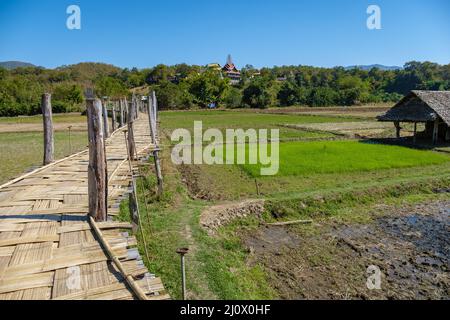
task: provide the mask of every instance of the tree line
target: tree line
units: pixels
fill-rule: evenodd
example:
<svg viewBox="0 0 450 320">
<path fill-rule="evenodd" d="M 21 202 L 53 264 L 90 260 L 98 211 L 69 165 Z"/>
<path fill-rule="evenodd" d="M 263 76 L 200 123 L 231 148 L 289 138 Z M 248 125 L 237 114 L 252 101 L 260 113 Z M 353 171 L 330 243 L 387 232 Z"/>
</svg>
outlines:
<svg viewBox="0 0 450 320">
<path fill-rule="evenodd" d="M 342 67 L 324 68 L 305 66 L 287 66 L 257 69 L 248 64 L 241 71 L 242 78 L 239 84 L 234 85 L 219 71 L 201 66 L 182 64 L 172 66 L 160 65 L 145 69 L 124 69 L 102 63 L 83 63 L 51 69 L 30 67 L 8 70 L 0 68 L 0 116 L 30 115 L 40 113 L 40 97 L 43 92 L 51 92 L 54 112 L 84 111 L 84 88 L 94 88 L 98 97 L 116 98 L 126 96 L 132 93 L 147 94 L 151 90 L 155 90 L 161 109 L 182 109 L 205 108 L 211 105 L 228 108 L 261 108 L 300 105 L 315 107 L 339 105 L 346 106 L 386 102 L 394 103 L 411 90 L 415 89 L 428 90 L 450 90 L 450 64 L 444 65 L 428 62 L 407 62 L 402 70 L 383 70 L 376 68 L 365 70 L 356 68 L 346 69 Z"/>
</svg>

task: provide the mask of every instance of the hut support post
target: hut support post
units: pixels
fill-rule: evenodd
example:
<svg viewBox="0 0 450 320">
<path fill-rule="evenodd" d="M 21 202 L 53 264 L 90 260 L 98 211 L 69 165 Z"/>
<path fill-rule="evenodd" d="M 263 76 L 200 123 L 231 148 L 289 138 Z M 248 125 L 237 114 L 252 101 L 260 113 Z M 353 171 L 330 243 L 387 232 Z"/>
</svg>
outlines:
<svg viewBox="0 0 450 320">
<path fill-rule="evenodd" d="M 432 138 L 433 136 L 432 143 L 435 144 L 436 144 L 438 139 L 438 132 L 439 124 L 439 120 L 435 120 L 434 122 L 433 133 Z"/>
<path fill-rule="evenodd" d="M 87 106 L 88 129 L 89 147 L 88 183 L 89 213 L 96 221 L 107 221 L 107 180 L 106 161 L 102 113 L 102 105 L 100 99 L 87 99 Z"/>
<path fill-rule="evenodd" d="M 52 113 L 51 98 L 51 94 L 46 93 L 42 95 L 42 106 L 41 104 L 43 119 L 44 141 L 44 155 L 43 164 L 46 165 L 52 163 L 54 160 L 54 139 L 53 130 Z"/>
<path fill-rule="evenodd" d="M 396 138 L 399 139 L 400 137 L 400 129 L 401 131 L 400 123 L 399 121 L 395 121 L 394 123 L 396 130 Z"/>
<path fill-rule="evenodd" d="M 417 122 L 414 122 L 414 131 L 413 140 L 413 144 L 416 144 L 417 136 Z"/>
</svg>

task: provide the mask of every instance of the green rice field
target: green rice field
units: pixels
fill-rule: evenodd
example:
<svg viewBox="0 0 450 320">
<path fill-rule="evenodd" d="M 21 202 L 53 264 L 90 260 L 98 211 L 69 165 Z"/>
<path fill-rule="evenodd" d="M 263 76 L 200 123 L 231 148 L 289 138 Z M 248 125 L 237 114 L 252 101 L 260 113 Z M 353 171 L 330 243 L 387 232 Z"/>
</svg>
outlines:
<svg viewBox="0 0 450 320">
<path fill-rule="evenodd" d="M 398 146 L 377 144 L 355 141 L 313 141 L 311 142 L 297 142 L 281 143 L 279 147 L 279 170 L 278 175 L 284 176 L 299 175 L 308 176 L 308 175 L 328 173 L 344 173 L 358 171 L 365 171 L 430 165 L 441 164 L 450 160 L 450 156 L 430 151 L 424 151 Z M 260 176 L 261 165 L 244 164 L 242 166 L 245 171 L 254 177 Z"/>
</svg>

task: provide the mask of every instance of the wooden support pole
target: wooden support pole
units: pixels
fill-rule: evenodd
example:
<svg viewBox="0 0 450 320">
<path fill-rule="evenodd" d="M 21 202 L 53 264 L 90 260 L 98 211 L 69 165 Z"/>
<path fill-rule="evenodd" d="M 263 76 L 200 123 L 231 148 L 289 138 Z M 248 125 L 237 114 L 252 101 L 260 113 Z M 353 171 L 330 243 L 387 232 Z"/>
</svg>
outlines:
<svg viewBox="0 0 450 320">
<path fill-rule="evenodd" d="M 126 123 L 128 123 L 129 111 L 129 104 L 126 98 L 124 100 L 124 118 Z"/>
<path fill-rule="evenodd" d="M 134 100 L 135 107 L 134 109 L 135 113 L 134 114 L 134 118 L 136 119 L 138 118 L 139 108 L 139 101 L 137 97 L 135 95 Z"/>
<path fill-rule="evenodd" d="M 433 136 L 432 143 L 435 144 L 437 143 L 438 139 L 438 135 L 439 121 L 437 118 L 434 122 L 433 132 Z"/>
<path fill-rule="evenodd" d="M 297 224 L 309 224 L 313 223 L 313 220 L 294 220 L 292 221 L 281 222 L 269 223 L 265 223 L 265 225 L 272 226 L 283 226 Z"/>
<path fill-rule="evenodd" d="M 129 105 L 127 117 L 128 135 L 128 144 L 130 159 L 134 158 L 135 151 L 136 149 L 134 137 L 133 124 L 134 120 L 133 116 L 135 112 L 134 109 L 136 107 L 132 99 L 132 101 Z"/>
<path fill-rule="evenodd" d="M 116 102 L 114 102 L 112 106 L 112 131 L 114 132 L 116 129 Z"/>
<path fill-rule="evenodd" d="M 157 179 L 157 195 L 158 199 L 162 196 L 163 190 L 163 180 L 161 166 L 159 157 L 158 150 L 155 150 L 154 153 L 154 160 L 155 168 Z"/>
<path fill-rule="evenodd" d="M 135 97 L 134 95 L 134 102 L 135 106 L 133 110 L 134 112 L 134 119 L 137 119 L 138 118 L 139 110 L 139 100 L 136 95 Z"/>
<path fill-rule="evenodd" d="M 155 91 L 148 97 L 148 113 L 150 129 L 152 137 L 153 142 L 157 149 L 153 152 L 155 168 L 157 179 L 157 195 L 159 199 L 163 192 L 163 181 L 161 165 L 159 157 L 157 141 L 157 103 Z"/>
<path fill-rule="evenodd" d="M 129 105 L 128 110 L 128 115 L 131 119 L 133 122 L 135 119 L 134 111 L 135 104 L 134 106 L 135 99 L 134 94 L 131 98 L 131 100 L 128 105 Z"/>
<path fill-rule="evenodd" d="M 151 138 L 152 143 L 156 145 L 156 140 L 155 129 L 153 123 L 152 107 L 151 102 L 151 98 L 152 97 L 148 96 L 147 110 L 147 114 L 149 122 L 149 127 Z"/>
<path fill-rule="evenodd" d="M 104 100 L 102 106 L 103 121 L 104 137 L 106 139 L 110 136 L 109 129 L 108 117 L 107 102 L 108 101 Z"/>
<path fill-rule="evenodd" d="M 124 118 L 124 100 L 122 99 L 120 99 L 119 102 L 120 116 L 119 114 L 120 120 L 119 118 L 120 122 L 119 120 L 120 127 L 123 127 L 125 123 Z"/>
<path fill-rule="evenodd" d="M 41 105 L 43 118 L 44 142 L 44 153 L 43 164 L 46 165 L 52 163 L 54 160 L 54 134 L 52 117 L 51 94 L 46 93 L 42 95 L 42 101 Z"/>
<path fill-rule="evenodd" d="M 88 127 L 89 149 L 88 183 L 89 213 L 96 221 L 107 221 L 107 181 L 106 160 L 104 139 L 103 135 L 104 133 L 102 115 L 102 105 L 100 99 L 87 99 L 87 113 Z"/>
<path fill-rule="evenodd" d="M 400 129 L 401 131 L 400 123 L 401 122 L 398 121 L 394 122 L 394 123 L 396 130 L 396 137 L 397 139 L 400 138 Z"/>
<path fill-rule="evenodd" d="M 256 178 L 253 180 L 255 181 L 256 191 L 258 196 L 260 196 L 260 191 L 258 182 Z"/>
<path fill-rule="evenodd" d="M 95 222 L 91 217 L 89 222 L 93 229 L 96 235 L 103 247 L 106 251 L 109 257 L 113 262 L 119 271 L 125 279 L 130 287 L 131 287 L 136 296 L 141 300 L 148 300 L 146 295 L 140 286 L 136 284 L 131 274 L 127 273 L 127 272 L 120 261 L 116 256 L 113 251 L 111 247 L 105 239 L 101 231 Z"/>
<path fill-rule="evenodd" d="M 140 219 L 138 211 L 138 207 L 136 189 L 135 184 L 134 177 L 132 177 L 132 186 L 133 190 L 129 195 L 129 210 L 130 218 L 132 222 L 132 229 L 135 234 L 138 230 L 140 223 L 139 219 Z"/>
<path fill-rule="evenodd" d="M 155 125 L 156 125 L 158 117 L 157 116 L 157 108 L 158 110 L 157 103 L 156 94 L 154 90 L 152 93 L 152 96 L 153 112 L 153 113 Z"/>
</svg>

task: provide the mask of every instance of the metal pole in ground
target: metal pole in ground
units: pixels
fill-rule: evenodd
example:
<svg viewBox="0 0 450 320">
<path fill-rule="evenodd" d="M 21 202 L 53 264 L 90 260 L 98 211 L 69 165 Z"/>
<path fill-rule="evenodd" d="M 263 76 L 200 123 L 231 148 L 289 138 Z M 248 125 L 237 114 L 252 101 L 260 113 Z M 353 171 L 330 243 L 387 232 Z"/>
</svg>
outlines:
<svg viewBox="0 0 450 320">
<path fill-rule="evenodd" d="M 175 251 L 179 254 L 181 258 L 181 265 L 182 283 L 182 300 L 186 300 L 186 282 L 185 263 L 185 255 L 188 253 L 189 249 L 187 248 L 180 248 Z"/>
</svg>

